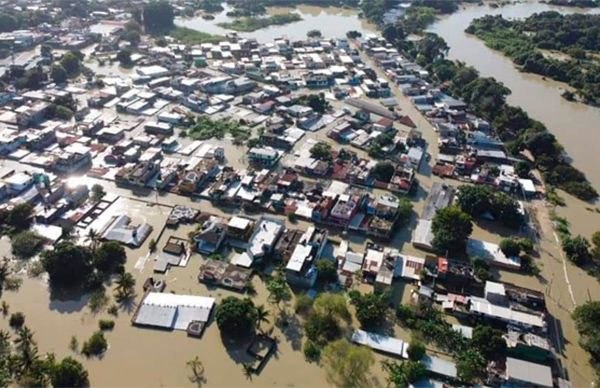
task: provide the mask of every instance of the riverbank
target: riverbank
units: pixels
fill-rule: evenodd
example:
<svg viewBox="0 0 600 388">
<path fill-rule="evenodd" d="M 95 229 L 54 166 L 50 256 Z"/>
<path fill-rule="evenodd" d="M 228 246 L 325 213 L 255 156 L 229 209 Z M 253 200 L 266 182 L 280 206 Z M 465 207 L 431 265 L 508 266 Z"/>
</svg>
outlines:
<svg viewBox="0 0 600 388">
<path fill-rule="evenodd" d="M 600 23 L 600 15 L 570 15 L 557 17 L 553 11 L 534 15 L 522 20 L 508 20 L 499 15 L 485 17 L 473 20 L 466 31 L 484 41 L 487 46 L 501 52 L 523 71 L 538 74 L 569 85 L 574 88 L 580 101 L 593 106 L 600 104 L 600 81 L 596 78 L 600 71 L 600 65 L 596 57 L 600 51 L 600 45 L 593 39 L 587 39 L 588 33 Z M 556 50 L 564 55 L 560 58 L 544 54 L 543 50 Z M 570 100 L 574 98 L 571 92 L 563 95 Z M 578 38 L 562 39 L 566 36 L 573 36 Z"/>
<path fill-rule="evenodd" d="M 261 29 L 276 25 L 284 25 L 303 20 L 301 16 L 295 13 L 287 13 L 285 14 L 278 14 L 263 18 L 252 17 L 248 17 L 237 19 L 231 22 L 223 22 L 218 24 L 220 27 L 240 32 L 252 32 Z"/>
</svg>

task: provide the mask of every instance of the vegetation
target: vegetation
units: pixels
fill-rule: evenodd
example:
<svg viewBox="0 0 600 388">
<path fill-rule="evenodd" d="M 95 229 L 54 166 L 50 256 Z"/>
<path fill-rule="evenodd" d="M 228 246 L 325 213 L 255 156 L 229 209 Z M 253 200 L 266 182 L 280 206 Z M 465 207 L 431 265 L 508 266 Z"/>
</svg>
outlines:
<svg viewBox="0 0 600 388">
<path fill-rule="evenodd" d="M 114 321 L 110 320 L 100 320 L 99 323 L 99 329 L 103 331 L 108 331 L 113 330 L 115 323 Z"/>
<path fill-rule="evenodd" d="M 508 20 L 500 16 L 487 16 L 474 20 L 468 28 L 467 32 L 475 35 L 484 41 L 489 47 L 503 52 L 525 71 L 542 75 L 558 81 L 565 82 L 577 90 L 577 94 L 584 102 L 596 105 L 600 104 L 600 64 L 592 55 L 589 59 L 586 52 L 600 53 L 600 45 L 597 38 L 597 27 L 600 23 L 600 15 L 562 15 L 557 12 L 542 12 L 521 20 Z M 570 59 L 565 60 L 553 58 L 542 53 L 542 50 L 557 50 L 569 55 Z"/>
<path fill-rule="evenodd" d="M 426 377 L 428 373 L 426 367 L 419 361 L 410 360 L 398 362 L 386 361 L 383 362 L 383 368 L 388 374 L 387 380 L 388 382 L 388 386 L 397 387 L 408 387 Z"/>
<path fill-rule="evenodd" d="M 443 254 L 448 252 L 453 253 L 464 253 L 466 246 L 466 241 L 473 230 L 472 220 L 470 216 L 459 208 L 455 206 L 451 206 L 446 208 L 438 210 L 432 221 L 432 232 L 434 236 L 432 244 L 437 251 Z"/>
<path fill-rule="evenodd" d="M 11 314 L 11 315 L 9 319 L 9 326 L 14 329 L 19 329 L 24 325 L 25 321 L 25 316 L 22 312 L 18 312 Z"/>
<path fill-rule="evenodd" d="M 267 17 L 246 17 L 235 20 L 231 22 L 224 22 L 217 24 L 221 27 L 241 32 L 251 32 L 274 25 L 283 25 L 288 24 L 302 20 L 301 16 L 295 13 L 287 13 L 285 14 L 278 14 Z"/>
<path fill-rule="evenodd" d="M 410 343 L 407 351 L 409 359 L 412 361 L 419 361 L 424 357 L 426 353 L 426 349 L 425 345 L 421 342 L 413 339 Z"/>
<path fill-rule="evenodd" d="M 268 298 L 269 302 L 270 302 L 277 306 L 278 309 L 281 310 L 281 303 L 286 301 L 291 298 L 291 292 L 287 283 L 283 276 L 278 275 L 271 278 L 267 281 L 266 287 L 269 294 Z"/>
<path fill-rule="evenodd" d="M 477 349 L 486 360 L 497 360 L 502 359 L 505 354 L 507 346 L 504 338 L 503 337 L 503 332 L 486 325 L 479 325 L 474 328 L 471 341 L 473 348 Z"/>
<path fill-rule="evenodd" d="M 188 131 L 187 135 L 195 140 L 205 140 L 213 138 L 221 139 L 228 133 L 232 135 L 234 139 L 243 140 L 247 140 L 250 136 L 250 131 L 239 123 L 230 120 L 224 119 L 214 121 L 209 118 L 204 116 L 201 116 L 197 118 L 196 122 Z"/>
<path fill-rule="evenodd" d="M 587 264 L 591 257 L 590 248 L 590 244 L 588 240 L 581 236 L 572 237 L 568 236 L 562 240 L 562 248 L 567 258 L 573 262 L 578 265 L 582 265 Z"/>
<path fill-rule="evenodd" d="M 333 282 L 337 282 L 337 266 L 335 260 L 325 259 L 320 259 L 316 262 L 316 266 L 318 273 L 319 279 L 327 283 Z"/>
<path fill-rule="evenodd" d="M 313 146 L 311 147 L 310 152 L 312 158 L 325 161 L 329 161 L 333 159 L 332 152 L 332 146 L 327 143 L 322 142 L 318 142 Z"/>
<path fill-rule="evenodd" d="M 459 355 L 456 361 L 457 376 L 458 376 L 460 380 L 471 384 L 479 382 L 484 377 L 485 373 L 486 361 L 482 355 L 477 350 L 468 350 Z"/>
<path fill-rule="evenodd" d="M 295 312 L 298 314 L 308 314 L 312 309 L 313 304 L 313 300 L 307 295 L 303 293 L 296 296 L 295 301 Z"/>
<path fill-rule="evenodd" d="M 371 171 L 371 174 L 373 177 L 375 179 L 382 182 L 390 182 L 395 172 L 395 166 L 390 162 L 379 162 L 375 165 Z"/>
<path fill-rule="evenodd" d="M 365 347 L 361 347 L 350 344 L 347 340 L 341 339 L 327 345 L 322 352 L 322 360 L 327 376 L 328 381 L 333 384 L 340 387 L 362 387 L 369 386 L 369 370 L 375 361 L 373 356 L 371 350 Z"/>
<path fill-rule="evenodd" d="M 88 357 L 97 356 L 101 355 L 103 353 L 107 350 L 108 344 L 106 340 L 102 331 L 97 331 L 86 341 L 82 344 L 82 353 Z"/>
<path fill-rule="evenodd" d="M 312 38 L 321 38 L 322 36 L 322 34 L 320 30 L 314 29 L 307 32 L 307 37 Z"/>
<path fill-rule="evenodd" d="M 70 287 L 82 285 L 89 278 L 93 271 L 91 251 L 86 247 L 80 246 L 68 241 L 57 243 L 53 250 L 47 250 L 42 253 L 42 263 L 50 278 L 50 282 L 54 285 L 60 287 Z"/>
<path fill-rule="evenodd" d="M 490 214 L 494 219 L 499 221 L 507 227 L 517 228 L 523 224 L 524 220 L 521 214 L 518 202 L 513 198 L 502 192 L 494 190 L 490 187 L 485 185 L 463 185 L 459 187 L 458 204 L 463 211 L 474 217 L 480 217 L 486 213 Z"/>
<path fill-rule="evenodd" d="M 89 386 L 88 373 L 80 362 L 70 357 L 67 357 L 57 364 L 52 368 L 50 376 L 53 387 L 85 387 Z"/>
<path fill-rule="evenodd" d="M 304 345 L 303 348 L 303 352 L 306 359 L 306 360 L 311 361 L 316 361 L 320 358 L 321 354 L 321 348 L 311 340 L 307 340 Z"/>
<path fill-rule="evenodd" d="M 127 272 L 121 272 L 118 276 L 116 280 L 115 295 L 115 299 L 120 303 L 125 303 L 133 299 L 135 295 L 135 287 L 136 281 L 132 274 Z"/>
<path fill-rule="evenodd" d="M 247 298 L 242 299 L 232 296 L 223 299 L 223 301 L 217 306 L 215 314 L 217 325 L 223 334 L 234 337 L 241 337 L 251 333 L 254 331 L 257 319 L 256 308 L 252 300 Z"/>
<path fill-rule="evenodd" d="M 179 26 L 173 28 L 169 31 L 169 35 L 176 40 L 184 44 L 189 45 L 194 45 L 206 43 L 217 43 L 223 40 L 225 38 L 219 35 L 214 35 L 192 29 L 184 27 L 177 27 Z"/>
<path fill-rule="evenodd" d="M 354 290 L 349 293 L 351 304 L 355 306 L 356 310 L 356 316 L 362 327 L 367 328 L 384 322 L 386 316 L 388 304 L 388 295 L 380 293 L 372 293 L 362 294 L 355 290 Z"/>
<path fill-rule="evenodd" d="M 53 354 L 49 353 L 42 357 L 39 354 L 38 349 L 31 330 L 24 326 L 17 331 L 15 338 L 11 338 L 9 333 L 0 330 L 0 386 L 38 386 L 71 387 L 85 387 L 89 385 L 88 374 L 80 362 L 68 357 L 58 362 Z"/>
<path fill-rule="evenodd" d="M 127 67 L 125 68 L 131 67 L 133 66 L 133 62 L 131 58 L 131 51 L 128 49 L 121 49 L 117 54 L 116 58 L 119 62 L 122 67 Z"/>
<path fill-rule="evenodd" d="M 157 0 L 152 0 L 152 1 L 144 5 L 143 12 L 143 22 L 146 32 L 152 34 L 164 33 L 171 30 L 174 26 L 174 11 L 172 6 L 165 0 L 155 1 Z"/>
<path fill-rule="evenodd" d="M 590 353 L 592 366 L 596 369 L 596 371 L 600 376 L 600 332 L 598 328 L 600 324 L 600 301 L 590 301 L 576 307 L 572 315 L 577 330 L 580 336 L 579 343 L 586 351 Z"/>
<path fill-rule="evenodd" d="M 317 94 L 309 94 L 300 96 L 297 101 L 300 105 L 304 105 L 310 107 L 315 112 L 320 114 L 324 113 L 330 109 L 330 103 L 326 99 L 324 93 Z"/>
<path fill-rule="evenodd" d="M 31 257 L 38 253 L 42 247 L 44 242 L 45 241 L 43 237 L 32 231 L 23 231 L 11 237 L 12 253 L 16 256 L 20 258 L 26 259 Z"/>
</svg>

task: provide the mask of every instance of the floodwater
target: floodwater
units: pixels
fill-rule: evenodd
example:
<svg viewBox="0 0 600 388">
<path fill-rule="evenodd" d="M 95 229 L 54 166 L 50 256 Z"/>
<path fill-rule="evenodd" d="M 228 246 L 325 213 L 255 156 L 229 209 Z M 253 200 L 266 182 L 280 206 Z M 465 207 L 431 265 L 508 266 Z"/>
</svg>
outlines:
<svg viewBox="0 0 600 388">
<path fill-rule="evenodd" d="M 568 85 L 543 78 L 537 75 L 521 72 L 515 68 L 511 60 L 496 51 L 487 48 L 482 41 L 463 32 L 472 20 L 488 14 L 500 14 L 508 18 L 523 18 L 535 13 L 552 10 L 564 13 L 599 13 L 599 9 L 582 9 L 570 7 L 558 7 L 531 1 L 525 1 L 504 6 L 496 9 L 486 6 L 468 7 L 435 23 L 429 30 L 443 37 L 450 48 L 449 58 L 462 61 L 474 67 L 484 76 L 491 76 L 504 83 L 513 92 L 508 98 L 509 103 L 523 108 L 532 117 L 542 122 L 558 139 L 572 159 L 575 166 L 583 171 L 596 189 L 600 191 L 600 173 L 598 169 L 600 162 L 600 155 L 594 145 L 600 144 L 600 109 L 579 103 L 566 101 L 560 94 Z"/>
<path fill-rule="evenodd" d="M 316 29 L 320 30 L 323 36 L 327 38 L 344 37 L 347 31 L 352 30 L 367 32 L 376 32 L 376 26 L 363 19 L 359 19 L 357 10 L 334 7 L 324 7 L 300 5 L 294 8 L 282 7 L 271 7 L 267 8 L 268 15 L 292 12 L 300 15 L 303 20 L 284 25 L 272 26 L 251 32 L 239 32 L 238 36 L 256 38 L 258 42 L 263 43 L 272 42 L 275 37 L 286 37 L 292 40 L 305 39 L 308 31 Z M 199 15 L 191 18 L 179 18 L 175 20 L 176 25 L 212 34 L 224 35 L 233 31 L 217 26 L 221 23 L 235 20 L 225 14 L 233 8 L 224 2 L 224 11 L 214 15 L 216 19 L 206 20 Z"/>
</svg>

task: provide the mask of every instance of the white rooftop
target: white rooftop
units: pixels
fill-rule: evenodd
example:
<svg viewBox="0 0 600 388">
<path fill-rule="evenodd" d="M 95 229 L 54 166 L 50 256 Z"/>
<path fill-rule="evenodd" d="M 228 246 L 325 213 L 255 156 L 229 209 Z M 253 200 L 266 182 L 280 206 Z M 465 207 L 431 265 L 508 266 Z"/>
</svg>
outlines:
<svg viewBox="0 0 600 388">
<path fill-rule="evenodd" d="M 208 322 L 213 307 L 216 299 L 208 297 L 189 295 L 180 295 L 169 293 L 162 293 L 150 292 L 143 300 L 136 316 L 134 319 L 134 324 L 180 330 L 186 330 L 192 321 Z"/>
</svg>

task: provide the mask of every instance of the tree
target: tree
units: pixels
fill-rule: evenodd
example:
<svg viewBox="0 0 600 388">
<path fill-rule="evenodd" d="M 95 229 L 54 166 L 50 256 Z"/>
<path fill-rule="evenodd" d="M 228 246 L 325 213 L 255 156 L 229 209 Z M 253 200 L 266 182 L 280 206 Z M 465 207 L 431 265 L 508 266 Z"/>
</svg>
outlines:
<svg viewBox="0 0 600 388">
<path fill-rule="evenodd" d="M 530 164 L 524 161 L 519 161 L 515 166 L 515 171 L 520 178 L 525 178 L 523 179 L 529 178 L 529 176 L 531 169 Z"/>
<path fill-rule="evenodd" d="M 40 250 L 42 246 L 44 241 L 43 237 L 32 231 L 23 231 L 11 237 L 11 245 L 13 254 L 18 257 L 24 259 L 29 258 L 33 256 Z"/>
<path fill-rule="evenodd" d="M 371 351 L 365 347 L 360 347 L 350 344 L 346 339 L 341 339 L 327 345 L 322 352 L 322 361 L 326 371 L 328 381 L 333 384 L 339 387 L 362 387 L 369 386 L 369 371 L 374 362 L 374 358 Z"/>
<path fill-rule="evenodd" d="M 579 265 L 585 264 L 591 257 L 590 250 L 590 244 L 587 239 L 581 236 L 572 237 L 568 236 L 563 239 L 562 244 L 562 248 L 567 258 L 576 264 Z"/>
<path fill-rule="evenodd" d="M 447 53 L 449 49 L 447 44 L 444 39 L 437 35 L 432 33 L 427 33 L 416 43 L 417 58 L 421 63 L 423 60 L 427 63 L 432 63 L 439 59 L 443 58 Z"/>
<path fill-rule="evenodd" d="M 192 375 L 189 378 L 190 382 L 200 384 L 205 380 L 204 374 L 205 370 L 203 364 L 200 360 L 198 356 L 194 356 L 196 357 L 192 359 L 186 363 L 187 367 L 191 370 Z"/>
<path fill-rule="evenodd" d="M 471 346 L 479 352 L 487 360 L 497 360 L 503 358 L 507 347 L 505 339 L 503 337 L 503 332 L 486 325 L 479 325 L 474 328 L 471 342 Z"/>
<path fill-rule="evenodd" d="M 317 143 L 311 147 L 310 152 L 312 158 L 327 161 L 332 160 L 332 150 L 330 145 L 326 143 L 320 142 Z"/>
<path fill-rule="evenodd" d="M 266 287 L 269 294 L 268 298 L 270 302 L 276 305 L 279 310 L 280 308 L 280 303 L 287 300 L 291 298 L 291 293 L 286 281 L 282 276 L 275 276 L 268 280 Z"/>
<path fill-rule="evenodd" d="M 315 361 L 319 359 L 321 354 L 321 349 L 318 344 L 310 340 L 307 340 L 304 345 L 303 348 L 303 352 L 306 359 L 306 360 L 311 361 Z"/>
<path fill-rule="evenodd" d="M 600 361 L 600 332 L 597 327 L 600 327 L 600 301 L 590 301 L 576 307 L 572 315 L 577 330 L 580 336 L 580 340 L 579 341 L 582 347 L 591 354 L 594 365 Z"/>
<path fill-rule="evenodd" d="M 81 67 L 81 59 L 76 53 L 72 52 L 67 52 L 69 53 L 64 54 L 63 58 L 61 59 L 60 64 L 64 69 L 66 71 L 67 75 L 71 77 L 79 74 Z"/>
<path fill-rule="evenodd" d="M 377 180 L 383 182 L 389 182 L 393 176 L 395 172 L 395 168 L 393 164 L 389 162 L 378 162 L 371 171 L 371 175 Z"/>
<path fill-rule="evenodd" d="M 133 64 L 131 57 L 131 51 L 127 49 L 122 49 L 117 53 L 117 57 L 116 57 L 122 67 L 131 67 Z"/>
<path fill-rule="evenodd" d="M 27 203 L 26 203 L 16 205 L 13 209 L 9 211 L 6 219 L 6 223 L 11 226 L 17 230 L 23 230 L 28 229 L 31 223 L 33 212 L 33 206 Z"/>
<path fill-rule="evenodd" d="M 241 299 L 233 296 L 230 296 L 223 299 L 220 305 L 217 306 L 215 317 L 216 317 L 217 325 L 222 333 L 228 335 L 236 337 L 242 337 L 254 331 L 257 319 L 257 314 L 256 307 L 250 298 Z"/>
<path fill-rule="evenodd" d="M 320 30 L 314 29 L 313 30 L 309 30 L 307 33 L 307 37 L 312 38 L 321 38 L 322 36 L 322 34 Z"/>
<path fill-rule="evenodd" d="M 268 324 L 269 322 L 269 313 L 266 309 L 264 305 L 260 305 L 256 307 L 256 326 L 260 332 L 261 328 L 261 324 L 263 323 Z"/>
<path fill-rule="evenodd" d="M 407 351 L 409 359 L 413 361 L 419 361 L 424 357 L 426 353 L 426 349 L 425 345 L 421 342 L 417 340 L 413 339 L 410 343 Z"/>
<path fill-rule="evenodd" d="M 469 237 L 473 229 L 472 220 L 470 216 L 462 211 L 456 205 L 437 210 L 432 222 L 432 231 L 434 236 L 433 243 L 434 248 L 439 252 L 443 254 L 447 252 L 458 253 L 464 252 L 467 238 Z"/>
<path fill-rule="evenodd" d="M 516 240 L 512 238 L 506 238 L 501 241 L 499 246 L 502 252 L 508 257 L 514 257 L 519 255 L 521 251 L 521 244 Z"/>
<path fill-rule="evenodd" d="M 119 275 L 116 281 L 115 296 L 117 301 L 121 303 L 132 299 L 135 294 L 135 287 L 136 281 L 132 274 L 127 272 L 119 274 Z"/>
<path fill-rule="evenodd" d="M 153 34 L 158 33 L 163 33 L 173 28 L 174 24 L 174 11 L 172 6 L 167 1 L 163 0 L 157 1 L 154 0 L 143 6 L 143 22 L 146 32 Z"/>
<path fill-rule="evenodd" d="M 9 319 L 9 326 L 15 329 L 19 329 L 24 325 L 25 321 L 25 316 L 22 312 L 18 312 L 11 314 L 11 315 Z"/>
<path fill-rule="evenodd" d="M 85 387 L 89 386 L 88 373 L 80 362 L 70 357 L 66 357 L 61 362 L 54 365 L 51 371 L 51 382 L 54 387 Z"/>
<path fill-rule="evenodd" d="M 104 197 L 106 193 L 102 185 L 96 183 L 96 184 L 93 185 L 91 190 L 93 194 L 93 196 L 96 201 L 98 201 Z"/>
<path fill-rule="evenodd" d="M 347 307 L 347 303 L 345 298 L 342 294 L 326 293 L 321 293 L 316 299 L 314 303 L 314 308 L 317 312 L 329 317 L 347 319 L 349 319 L 350 315 Z"/>
<path fill-rule="evenodd" d="M 51 71 L 51 77 L 53 82 L 57 84 L 61 84 L 66 82 L 67 80 L 67 73 L 65 69 L 62 65 L 57 63 L 52 66 Z"/>
<path fill-rule="evenodd" d="M 102 331 L 97 331 L 86 341 L 84 343 L 82 347 L 82 353 L 88 357 L 97 356 L 103 353 L 107 350 L 108 344 L 106 340 Z"/>
<path fill-rule="evenodd" d="M 99 271 L 106 274 L 123 271 L 123 267 L 127 258 L 125 250 L 118 242 L 112 241 L 106 241 L 108 242 L 103 242 L 95 252 L 93 262 L 94 267 Z"/>
<path fill-rule="evenodd" d="M 317 261 L 316 266 L 318 273 L 319 278 L 325 282 L 329 283 L 337 281 L 337 268 L 336 264 L 333 260 L 325 259 L 321 259 Z"/>
<path fill-rule="evenodd" d="M 470 384 L 477 382 L 483 377 L 485 372 L 486 362 L 482 355 L 478 352 L 474 350 L 467 350 L 459 355 L 456 362 L 457 376 L 463 381 Z"/>
<path fill-rule="evenodd" d="M 369 327 L 385 321 L 387 310 L 388 300 L 387 295 L 380 293 L 371 293 L 363 294 L 353 289 L 349 294 L 352 303 L 356 309 L 356 316 L 362 327 Z"/>
<path fill-rule="evenodd" d="M 307 338 L 317 344 L 322 345 L 338 338 L 341 334 L 341 330 L 337 320 L 334 316 L 324 314 L 319 312 L 315 312 L 308 317 L 304 325 L 304 330 L 307 336 Z"/>
<path fill-rule="evenodd" d="M 84 283 L 92 272 L 91 252 L 88 248 L 76 245 L 69 241 L 57 243 L 53 251 L 47 250 L 42 253 L 42 262 L 44 269 L 48 272 L 51 284 L 60 287 L 72 287 L 80 285 Z"/>
<path fill-rule="evenodd" d="M 400 362 L 384 361 L 382 365 L 384 369 L 388 374 L 387 380 L 388 382 L 388 386 L 401 387 L 407 387 L 414 383 L 419 381 L 427 376 L 427 368 L 419 361 L 408 360 Z"/>
<path fill-rule="evenodd" d="M 592 235 L 592 242 L 593 246 L 592 250 L 592 254 L 596 260 L 600 260 L 600 231 L 596 232 Z"/>
<path fill-rule="evenodd" d="M 307 106 L 313 109 L 317 113 L 321 114 L 326 112 L 330 107 L 330 105 L 322 92 L 318 94 L 312 94 L 303 96 L 299 99 L 299 103 L 303 105 Z"/>
</svg>

